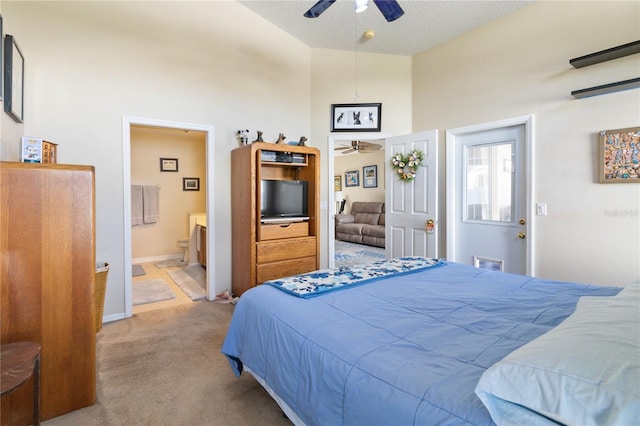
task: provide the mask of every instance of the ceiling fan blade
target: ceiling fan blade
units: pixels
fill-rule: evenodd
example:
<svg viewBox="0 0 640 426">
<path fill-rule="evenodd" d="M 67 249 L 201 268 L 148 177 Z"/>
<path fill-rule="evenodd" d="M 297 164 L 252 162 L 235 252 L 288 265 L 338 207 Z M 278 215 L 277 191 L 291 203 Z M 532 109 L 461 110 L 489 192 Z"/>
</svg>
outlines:
<svg viewBox="0 0 640 426">
<path fill-rule="evenodd" d="M 346 151 L 342 152 L 342 154 L 347 154 L 352 152 L 356 152 L 359 150 L 355 149 L 352 148 Z"/>
<path fill-rule="evenodd" d="M 376 151 L 381 149 L 383 147 L 380 145 L 372 144 L 372 146 L 362 147 L 359 149 L 362 151 Z"/>
<path fill-rule="evenodd" d="M 358 141 L 358 144 L 361 146 L 365 147 L 376 146 L 381 146 L 379 145 L 374 143 L 363 141 Z"/>
<path fill-rule="evenodd" d="M 304 15 L 305 17 L 310 18 L 315 18 L 324 12 L 327 8 L 333 4 L 337 0 L 320 0 L 310 8 Z"/>
<path fill-rule="evenodd" d="M 404 13 L 403 9 L 400 6 L 396 0 L 373 0 L 376 5 L 387 21 L 391 22 L 401 17 Z"/>
<path fill-rule="evenodd" d="M 333 149 L 335 150 L 340 150 L 353 149 L 352 147 L 348 147 L 344 146 L 346 147 L 339 147 Z"/>
</svg>

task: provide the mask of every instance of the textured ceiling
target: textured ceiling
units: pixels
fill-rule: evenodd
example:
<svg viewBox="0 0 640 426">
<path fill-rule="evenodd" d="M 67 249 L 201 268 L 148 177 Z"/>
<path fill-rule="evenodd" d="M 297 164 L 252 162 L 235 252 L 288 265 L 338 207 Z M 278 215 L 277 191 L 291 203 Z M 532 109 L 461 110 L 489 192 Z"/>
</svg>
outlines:
<svg viewBox="0 0 640 426">
<path fill-rule="evenodd" d="M 391 23 L 387 22 L 372 1 L 366 11 L 357 15 L 354 10 L 354 0 L 338 0 L 317 18 L 306 18 L 302 15 L 317 2 L 314 0 L 239 0 L 240 3 L 312 48 L 323 48 L 341 50 L 356 50 L 366 52 L 412 56 L 528 5 L 534 1 L 490 0 L 451 0 L 447 1 L 425 0 L 400 0 L 399 3 L 405 12 L 403 16 Z M 366 41 L 362 34 L 368 30 L 373 30 L 376 35 L 371 39 Z"/>
</svg>

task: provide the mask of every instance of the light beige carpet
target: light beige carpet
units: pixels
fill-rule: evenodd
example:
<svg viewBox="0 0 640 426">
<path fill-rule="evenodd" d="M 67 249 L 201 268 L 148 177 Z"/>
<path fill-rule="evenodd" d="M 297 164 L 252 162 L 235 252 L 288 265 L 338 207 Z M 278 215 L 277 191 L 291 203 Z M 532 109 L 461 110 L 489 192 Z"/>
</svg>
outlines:
<svg viewBox="0 0 640 426">
<path fill-rule="evenodd" d="M 97 336 L 97 404 L 44 422 L 47 426 L 138 425 L 291 425 L 278 406 L 254 378 L 244 372 L 240 378 L 235 377 L 220 350 L 235 305 L 204 301 L 138 314 L 128 319 L 105 324 Z"/>
</svg>

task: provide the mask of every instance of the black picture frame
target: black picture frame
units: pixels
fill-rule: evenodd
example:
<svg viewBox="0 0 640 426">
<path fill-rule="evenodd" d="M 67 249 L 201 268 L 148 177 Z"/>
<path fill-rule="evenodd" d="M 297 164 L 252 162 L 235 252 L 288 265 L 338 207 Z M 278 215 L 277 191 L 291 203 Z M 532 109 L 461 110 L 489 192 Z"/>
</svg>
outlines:
<svg viewBox="0 0 640 426">
<path fill-rule="evenodd" d="M 24 97 L 24 57 L 12 35 L 6 34 L 4 41 L 4 111 L 14 119 L 17 123 L 22 123 L 24 119 L 24 107 L 23 103 Z"/>
<path fill-rule="evenodd" d="M 179 171 L 178 164 L 178 159 L 176 158 L 160 158 L 160 171 L 163 172 L 177 172 Z"/>
<path fill-rule="evenodd" d="M 353 170 L 351 171 L 346 171 L 345 174 L 345 187 L 356 187 L 360 186 L 359 181 L 359 171 L 357 170 Z"/>
<path fill-rule="evenodd" d="M 200 189 L 200 179 L 196 177 L 184 177 L 183 180 L 183 191 L 199 191 Z"/>
<path fill-rule="evenodd" d="M 368 166 L 363 166 L 363 188 L 377 188 L 378 185 L 377 180 L 377 165 L 370 165 Z"/>
<path fill-rule="evenodd" d="M 381 128 L 381 120 L 382 108 L 381 103 L 363 103 L 359 104 L 331 104 L 331 132 L 380 132 Z"/>
<path fill-rule="evenodd" d="M 3 19 L 0 13 L 0 100 L 4 99 L 3 98 L 4 88 L 4 66 L 3 68 L 4 62 L 4 51 L 3 32 Z"/>
</svg>

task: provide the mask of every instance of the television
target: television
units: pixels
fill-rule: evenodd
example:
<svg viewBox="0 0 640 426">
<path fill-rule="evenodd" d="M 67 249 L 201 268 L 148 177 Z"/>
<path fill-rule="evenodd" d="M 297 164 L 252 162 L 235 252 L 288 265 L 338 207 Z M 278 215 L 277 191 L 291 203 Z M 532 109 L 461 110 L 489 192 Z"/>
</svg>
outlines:
<svg viewBox="0 0 640 426">
<path fill-rule="evenodd" d="M 287 219 L 294 220 L 294 219 L 301 220 L 308 219 L 308 182 L 303 180 L 261 180 L 261 219 L 263 222 Z"/>
</svg>

